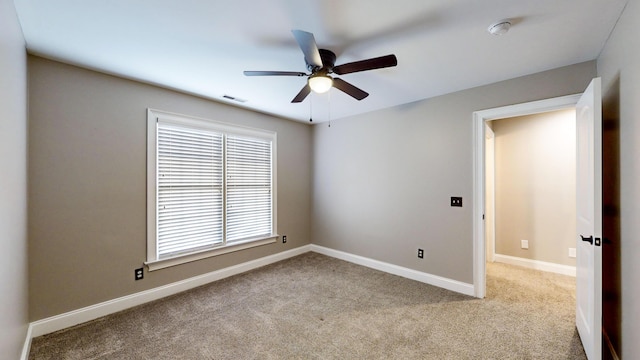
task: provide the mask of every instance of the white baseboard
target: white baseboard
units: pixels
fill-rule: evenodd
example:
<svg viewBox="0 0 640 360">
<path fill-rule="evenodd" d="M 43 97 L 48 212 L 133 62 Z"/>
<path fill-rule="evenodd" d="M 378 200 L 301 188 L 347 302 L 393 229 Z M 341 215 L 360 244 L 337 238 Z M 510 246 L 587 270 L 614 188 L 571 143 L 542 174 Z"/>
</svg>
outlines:
<svg viewBox="0 0 640 360">
<path fill-rule="evenodd" d="M 20 360 L 28 360 L 30 348 L 33 336 L 32 335 L 32 328 L 33 330 L 32 324 L 29 324 L 26 335 L 26 339 L 25 340 L 20 358 Z"/>
<path fill-rule="evenodd" d="M 499 254 L 495 254 L 494 258 L 495 262 L 505 263 L 507 264 L 520 266 L 532 269 L 561 274 L 576 277 L 576 267 L 574 266 L 564 265 L 541 261 L 522 258 Z"/>
<path fill-rule="evenodd" d="M 247 262 L 201 275 L 159 287 L 122 297 L 33 322 L 29 326 L 30 332 L 28 340 L 30 344 L 31 337 L 36 337 L 89 321 L 120 311 L 181 292 L 254 269 L 289 258 L 305 253 L 310 251 L 310 244 Z"/>
<path fill-rule="evenodd" d="M 360 256 L 328 248 L 316 245 L 310 245 L 311 251 L 350 262 L 356 264 L 421 282 L 470 296 L 474 296 L 474 285 L 430 274 L 407 268 Z"/>
</svg>

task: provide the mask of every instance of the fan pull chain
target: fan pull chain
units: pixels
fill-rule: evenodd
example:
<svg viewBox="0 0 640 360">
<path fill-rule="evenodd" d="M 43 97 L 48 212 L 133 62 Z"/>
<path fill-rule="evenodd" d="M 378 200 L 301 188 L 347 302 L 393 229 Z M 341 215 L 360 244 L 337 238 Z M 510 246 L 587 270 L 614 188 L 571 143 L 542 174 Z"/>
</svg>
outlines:
<svg viewBox="0 0 640 360">
<path fill-rule="evenodd" d="M 329 91 L 327 92 L 328 96 L 328 126 L 330 129 L 331 125 L 331 91 Z"/>
<path fill-rule="evenodd" d="M 310 123 L 313 122 L 312 117 L 312 108 L 313 94 L 311 94 L 311 96 L 309 98 L 310 110 L 310 114 L 309 121 Z"/>
</svg>

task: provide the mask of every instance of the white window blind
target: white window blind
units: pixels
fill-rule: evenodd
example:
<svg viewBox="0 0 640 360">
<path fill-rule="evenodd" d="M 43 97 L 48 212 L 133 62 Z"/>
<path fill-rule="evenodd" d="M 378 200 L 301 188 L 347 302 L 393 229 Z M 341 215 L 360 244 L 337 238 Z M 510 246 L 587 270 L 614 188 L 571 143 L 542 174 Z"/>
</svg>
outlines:
<svg viewBox="0 0 640 360">
<path fill-rule="evenodd" d="M 271 201 L 271 142 L 263 139 L 255 139 L 228 135 L 226 145 L 227 152 L 226 159 L 227 181 L 227 219 L 226 236 L 229 243 L 249 238 L 272 234 L 271 221 L 272 208 Z"/>
<path fill-rule="evenodd" d="M 153 270 L 230 252 L 276 242 L 275 150 L 276 133 L 267 131 L 236 126 L 148 109 L 148 134 L 147 180 L 148 188 L 147 265 Z"/>
<path fill-rule="evenodd" d="M 165 124 L 158 124 L 158 178 L 157 203 L 158 207 L 157 226 L 157 250 L 159 259 L 220 244 L 223 240 L 222 186 L 223 182 L 223 134 Z"/>
</svg>

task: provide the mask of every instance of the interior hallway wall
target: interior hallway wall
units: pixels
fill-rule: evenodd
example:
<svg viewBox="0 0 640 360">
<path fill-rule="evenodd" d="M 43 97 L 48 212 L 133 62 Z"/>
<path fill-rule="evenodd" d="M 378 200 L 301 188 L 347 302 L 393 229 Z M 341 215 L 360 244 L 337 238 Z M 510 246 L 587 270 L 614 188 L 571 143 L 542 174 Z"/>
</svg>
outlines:
<svg viewBox="0 0 640 360">
<path fill-rule="evenodd" d="M 575 258 L 569 258 L 569 248 L 575 248 L 576 210 L 576 121 L 574 109 L 564 110 L 491 121 L 495 137 L 495 146 L 496 254 L 572 266 L 576 264 Z M 527 240 L 529 248 L 524 250 L 521 246 L 521 240 Z"/>
</svg>

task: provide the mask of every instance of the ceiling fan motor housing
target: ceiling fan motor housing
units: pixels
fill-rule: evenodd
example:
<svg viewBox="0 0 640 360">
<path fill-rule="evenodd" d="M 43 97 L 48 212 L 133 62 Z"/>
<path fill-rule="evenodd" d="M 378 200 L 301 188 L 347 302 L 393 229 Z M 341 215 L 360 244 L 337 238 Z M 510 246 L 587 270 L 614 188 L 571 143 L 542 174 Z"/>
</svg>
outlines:
<svg viewBox="0 0 640 360">
<path fill-rule="evenodd" d="M 334 66 L 336 59 L 336 54 L 330 50 L 322 49 L 318 49 L 322 62 L 322 68 L 317 67 L 311 64 L 307 63 L 307 68 L 311 73 L 315 73 L 321 69 L 326 69 L 328 74 Z"/>
</svg>

